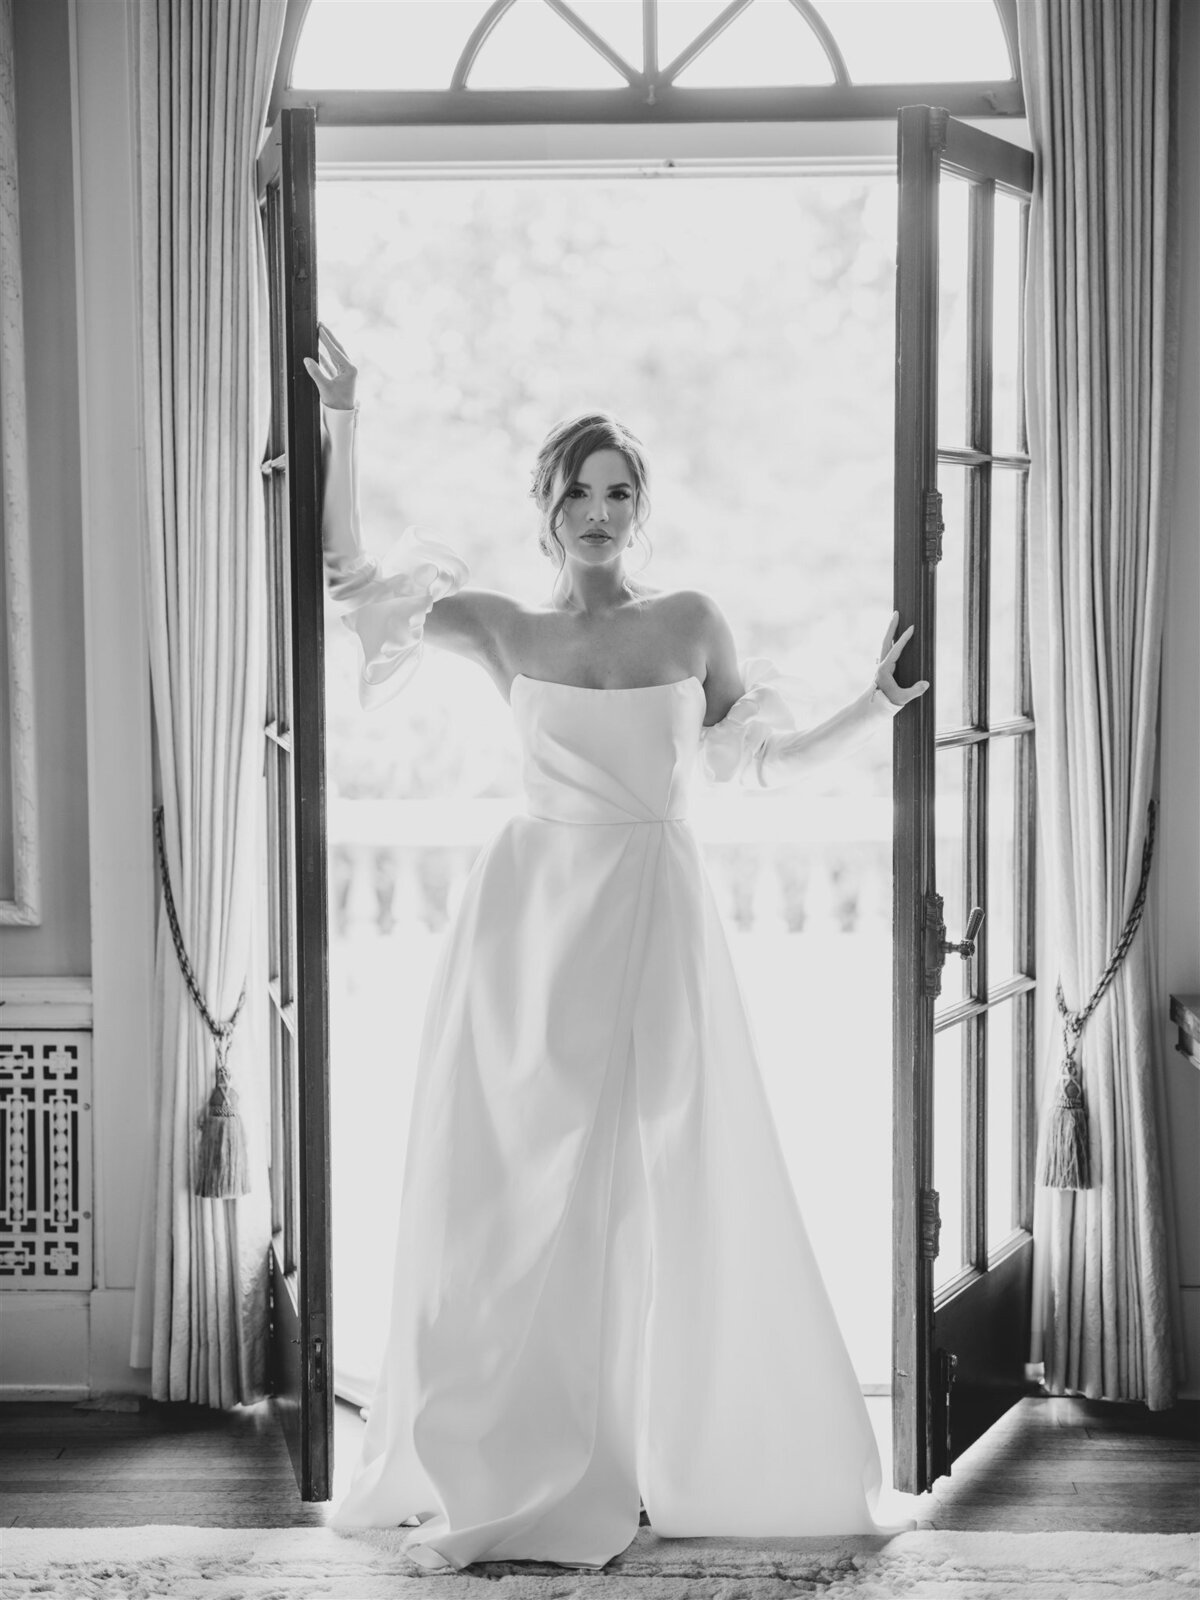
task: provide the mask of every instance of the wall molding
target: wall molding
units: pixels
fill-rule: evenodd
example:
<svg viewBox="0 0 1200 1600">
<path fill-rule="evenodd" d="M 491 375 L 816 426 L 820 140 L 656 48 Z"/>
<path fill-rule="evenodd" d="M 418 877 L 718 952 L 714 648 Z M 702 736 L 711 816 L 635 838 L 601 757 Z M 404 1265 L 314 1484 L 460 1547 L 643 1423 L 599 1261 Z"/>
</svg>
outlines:
<svg viewBox="0 0 1200 1600">
<path fill-rule="evenodd" d="M 94 1102 L 95 1282 L 100 1290 L 133 1290 L 153 1145 L 156 898 L 153 828 L 152 729 L 144 576 L 146 545 L 140 390 L 133 38 L 140 9 L 110 0 L 68 0 L 75 179 L 75 219 L 88 789 Z M 131 1317 L 132 1293 L 120 1314 Z"/>
<path fill-rule="evenodd" d="M 10 736 L 13 884 L 12 897 L 0 898 L 0 924 L 32 926 L 41 923 L 41 881 L 37 791 L 24 326 L 20 234 L 13 14 L 12 0 L 0 0 L 0 469 L 3 481 L 3 552 L 6 601 L 4 623 L 7 663 L 7 704 Z"/>
</svg>

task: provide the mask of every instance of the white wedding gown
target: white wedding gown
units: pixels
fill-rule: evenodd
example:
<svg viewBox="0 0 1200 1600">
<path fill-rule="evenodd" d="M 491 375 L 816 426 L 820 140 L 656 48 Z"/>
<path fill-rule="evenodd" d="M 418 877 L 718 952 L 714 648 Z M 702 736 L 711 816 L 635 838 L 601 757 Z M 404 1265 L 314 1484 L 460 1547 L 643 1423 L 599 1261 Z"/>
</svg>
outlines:
<svg viewBox="0 0 1200 1600">
<path fill-rule="evenodd" d="M 510 699 L 521 743 L 527 812 L 507 821 L 477 855 L 433 977 L 424 1020 L 404 1171 L 389 1338 L 352 1485 L 332 1517 L 335 1528 L 390 1527 L 418 1518 L 405 1549 L 429 1568 L 522 1557 L 598 1569 L 632 1541 L 642 1499 L 657 1536 L 806 1535 L 896 1531 L 877 1519 L 882 1469 L 866 1406 L 802 1220 L 757 1063 L 755 1041 L 719 913 L 686 812 L 700 756 L 707 775 L 738 776 L 765 721 L 782 715 L 769 662 L 742 664 L 748 691 L 721 724 L 702 729 L 706 698 L 697 677 L 640 689 L 592 689 L 518 676 Z M 868 695 L 839 738 L 847 749 L 891 717 Z M 364 610 L 347 618 L 364 639 L 364 692 L 389 631 L 376 612 L 372 643 Z"/>
</svg>

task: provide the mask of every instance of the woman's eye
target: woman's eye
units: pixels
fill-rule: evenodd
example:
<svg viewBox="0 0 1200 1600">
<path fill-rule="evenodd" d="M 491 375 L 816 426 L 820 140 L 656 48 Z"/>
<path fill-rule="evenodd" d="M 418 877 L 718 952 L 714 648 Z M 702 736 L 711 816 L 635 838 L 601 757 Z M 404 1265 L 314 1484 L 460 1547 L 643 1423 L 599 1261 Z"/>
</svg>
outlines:
<svg viewBox="0 0 1200 1600">
<path fill-rule="evenodd" d="M 627 500 L 629 497 L 629 491 L 625 490 L 617 490 L 613 492 L 615 498 L 619 500 Z"/>
</svg>

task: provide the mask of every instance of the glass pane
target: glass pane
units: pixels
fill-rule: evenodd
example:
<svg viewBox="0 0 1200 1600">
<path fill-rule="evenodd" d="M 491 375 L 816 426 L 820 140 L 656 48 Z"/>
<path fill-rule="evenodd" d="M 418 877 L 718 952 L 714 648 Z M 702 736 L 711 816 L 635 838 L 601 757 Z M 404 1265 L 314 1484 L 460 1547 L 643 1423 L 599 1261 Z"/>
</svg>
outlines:
<svg viewBox="0 0 1200 1600">
<path fill-rule="evenodd" d="M 371 89 L 424 90 L 447 88 L 464 45 L 488 6 L 489 0 L 319 0 L 313 0 L 302 31 L 292 69 L 291 86 L 304 89 Z"/>
<path fill-rule="evenodd" d="M 475 89 L 563 88 L 611 88 L 623 86 L 627 80 L 564 21 L 539 0 L 517 0 L 488 37 L 468 75 L 468 87 Z"/>
<path fill-rule="evenodd" d="M 943 557 L 936 570 L 936 631 L 934 696 L 938 731 L 962 727 L 968 720 L 965 699 L 966 662 L 965 607 L 967 496 L 969 469 L 943 462 L 938 465 L 938 485 L 941 493 L 944 524 Z"/>
<path fill-rule="evenodd" d="M 282 1157 L 284 1142 L 282 1137 L 283 1119 L 283 1064 L 281 1035 L 283 1027 L 277 1008 L 272 1002 L 269 1010 L 270 1068 L 270 1132 L 268 1162 L 271 1205 L 271 1224 L 273 1233 L 281 1232 L 285 1225 L 286 1207 Z"/>
<path fill-rule="evenodd" d="M 1014 1050 L 1016 1031 L 1014 1025 L 1019 999 L 1015 998 L 987 1011 L 987 1100 L 986 1111 L 987 1133 L 987 1248 L 989 1253 L 1013 1230 L 1014 1160 L 1017 1143 L 1014 1122 L 1014 1088 L 1017 1065 Z"/>
<path fill-rule="evenodd" d="M 284 1212 L 283 1245 L 285 1270 L 289 1273 L 296 1272 L 299 1266 L 298 1258 L 300 1187 L 299 1162 L 299 1107 L 296 1052 L 293 1036 L 277 1017 L 278 1036 L 280 1044 L 281 1116 L 277 1131 L 281 1146 L 279 1153 L 282 1179 Z"/>
<path fill-rule="evenodd" d="M 667 67 L 726 7 L 730 0 L 659 0 L 657 11 L 658 59 L 661 67 Z"/>
<path fill-rule="evenodd" d="M 963 1089 L 965 1030 L 962 1024 L 935 1034 L 933 1057 L 933 1187 L 938 1192 L 941 1223 L 938 1252 L 933 1273 L 935 1290 L 964 1266 L 963 1233 Z"/>
<path fill-rule="evenodd" d="M 964 826 L 964 777 L 966 752 L 960 748 L 938 750 L 935 754 L 935 888 L 942 896 L 948 938 L 959 939 L 966 921 Z M 953 1004 L 967 996 L 966 980 L 967 964 L 959 955 L 951 953 L 947 958 L 943 971 L 942 989 L 939 1005 Z"/>
<path fill-rule="evenodd" d="M 969 252 L 969 183 L 945 172 L 940 180 L 939 225 L 938 407 L 937 437 L 940 446 L 962 446 L 968 443 L 967 390 Z"/>
<path fill-rule="evenodd" d="M 1022 538 L 1021 511 L 1027 476 L 1018 470 L 992 467 L 991 533 L 989 547 L 990 562 L 989 723 L 1005 722 L 1022 713 L 1020 677 L 1024 620 L 1020 599 L 1020 569 Z"/>
<path fill-rule="evenodd" d="M 842 51 L 851 80 L 860 83 L 903 83 L 1010 79 L 1013 71 L 994 0 L 816 0 L 816 7 L 830 27 Z"/>
<path fill-rule="evenodd" d="M 641 70 L 643 62 L 642 0 L 571 0 L 572 8 L 591 29 L 601 37 L 635 70 Z"/>
<path fill-rule="evenodd" d="M 266 585 L 267 610 L 266 633 L 268 655 L 265 688 L 265 721 L 268 725 L 276 720 L 279 706 L 277 654 L 281 622 L 277 614 L 278 597 L 275 579 L 275 549 L 282 520 L 280 513 L 280 486 L 275 480 L 283 478 L 281 473 L 272 473 L 264 478 L 265 493 Z"/>
<path fill-rule="evenodd" d="M 268 881 L 267 911 L 268 929 L 268 979 L 278 981 L 280 977 L 282 957 L 282 909 L 280 879 L 280 869 L 282 848 L 279 842 L 283 824 L 280 812 L 280 767 L 284 752 L 272 740 L 266 740 L 267 835 L 268 847 L 266 853 Z"/>
<path fill-rule="evenodd" d="M 293 758 L 290 752 L 280 750 L 278 769 L 279 830 L 277 840 L 278 847 L 280 955 L 279 983 L 281 1004 L 288 1004 L 294 999 L 297 952 L 295 897 L 296 867 Z"/>
<path fill-rule="evenodd" d="M 994 210 L 993 343 L 993 451 L 1002 454 L 1016 453 L 1023 448 L 1020 384 L 1021 376 L 1021 343 L 1020 310 L 1022 214 L 1025 204 L 1015 196 L 996 190 Z"/>
<path fill-rule="evenodd" d="M 987 914 L 988 992 L 1017 971 L 1014 940 L 1015 934 L 1016 877 L 1014 850 L 1016 807 L 1015 778 L 1017 740 L 1012 737 L 988 740 L 988 867 Z"/>
<path fill-rule="evenodd" d="M 291 534 L 287 476 L 280 473 L 280 493 L 282 500 L 276 538 L 274 560 L 276 591 L 275 605 L 277 622 L 282 624 L 277 635 L 276 653 L 277 687 L 276 719 L 279 732 L 290 732 L 293 724 L 293 622 L 291 560 Z"/>
<path fill-rule="evenodd" d="M 816 35 L 788 0 L 753 0 L 752 4 L 709 44 L 702 53 L 677 76 L 676 82 L 687 87 L 716 87 L 834 83 L 834 72 Z"/>
</svg>

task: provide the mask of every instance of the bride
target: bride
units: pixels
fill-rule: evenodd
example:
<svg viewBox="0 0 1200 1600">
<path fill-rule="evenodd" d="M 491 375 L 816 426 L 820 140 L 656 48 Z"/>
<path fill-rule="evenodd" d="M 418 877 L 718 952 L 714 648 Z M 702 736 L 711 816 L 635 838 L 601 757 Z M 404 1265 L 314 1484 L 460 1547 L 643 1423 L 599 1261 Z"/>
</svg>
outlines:
<svg viewBox="0 0 1200 1600">
<path fill-rule="evenodd" d="M 647 467 L 639 440 L 605 412 L 561 422 L 541 445 L 533 478 L 542 549 L 558 569 L 544 608 L 470 585 L 468 563 L 450 546 L 407 529 L 384 567 L 363 547 L 355 471 L 356 370 L 335 336 L 321 327 L 322 360 L 304 363 L 321 395 L 326 436 L 322 538 L 330 595 L 360 642 L 359 699 L 370 709 L 398 691 L 417 669 L 426 640 L 477 662 L 510 705 L 520 741 L 526 810 L 506 821 L 476 856 L 433 976 L 424 1017 L 404 1170 L 387 1345 L 352 1484 L 332 1519 L 337 1528 L 412 1526 L 405 1551 L 422 1566 L 460 1568 L 481 1560 L 532 1559 L 597 1570 L 635 1538 L 643 1504 L 656 1536 L 771 1536 L 896 1531 L 878 1518 L 883 1472 L 864 1401 L 806 1233 L 760 1077 L 753 1031 L 686 808 L 692 782 L 783 786 L 860 744 L 928 686 L 898 686 L 893 667 L 913 631 L 891 617 L 879 660 L 861 694 L 819 726 L 797 729 L 784 677 L 762 656 L 740 660 L 721 609 L 700 590 L 656 591 L 631 580 L 623 562 L 647 510 Z"/>
</svg>

